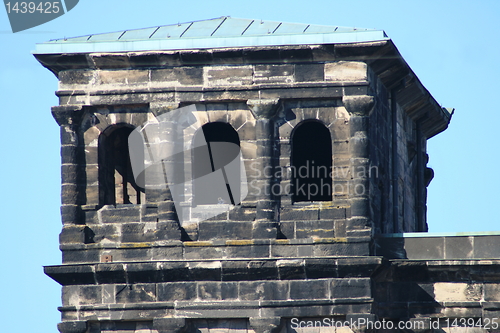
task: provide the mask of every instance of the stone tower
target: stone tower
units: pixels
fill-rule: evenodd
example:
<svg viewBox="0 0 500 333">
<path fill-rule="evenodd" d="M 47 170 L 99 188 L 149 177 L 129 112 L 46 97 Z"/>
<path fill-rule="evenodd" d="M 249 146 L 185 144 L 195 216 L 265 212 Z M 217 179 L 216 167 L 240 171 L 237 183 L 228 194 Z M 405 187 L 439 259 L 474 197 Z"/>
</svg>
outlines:
<svg viewBox="0 0 500 333">
<path fill-rule="evenodd" d="M 45 272 L 63 286 L 62 322 L 57 326 L 61 333 L 133 332 L 154 333 L 212 330 L 270 332 L 290 331 L 293 320 L 328 317 L 337 320 L 397 318 L 381 311 L 373 277 L 383 266 L 383 255 L 376 251 L 378 234 L 426 231 L 426 188 L 432 177 L 432 170 L 427 168 L 426 140 L 446 129 L 451 116 L 425 89 L 383 31 L 309 25 L 223 17 L 217 19 L 49 41 L 38 45 L 34 56 L 58 77 L 60 105 L 51 110 L 61 129 L 62 183 L 62 231 L 59 239 L 63 265 L 45 267 Z M 215 147 L 226 142 L 228 154 L 217 155 Z M 220 177 L 204 182 L 204 176 Z"/>
</svg>

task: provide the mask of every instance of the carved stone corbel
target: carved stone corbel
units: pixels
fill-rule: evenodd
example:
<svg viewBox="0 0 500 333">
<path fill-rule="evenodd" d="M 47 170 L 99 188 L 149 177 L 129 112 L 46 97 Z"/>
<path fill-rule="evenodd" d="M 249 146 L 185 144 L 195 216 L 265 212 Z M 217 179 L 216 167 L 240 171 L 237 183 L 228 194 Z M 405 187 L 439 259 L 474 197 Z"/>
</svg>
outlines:
<svg viewBox="0 0 500 333">
<path fill-rule="evenodd" d="M 282 322 L 281 317 L 253 317 L 248 319 L 251 327 L 253 328 L 256 333 L 274 333 L 278 332 L 282 325 Z"/>
<path fill-rule="evenodd" d="M 60 333 L 85 333 L 87 330 L 87 322 L 85 321 L 66 321 L 58 324 L 57 327 Z"/>
<path fill-rule="evenodd" d="M 375 100 L 373 96 L 363 95 L 353 95 L 351 96 L 343 96 L 342 99 L 344 105 L 347 111 L 352 115 L 363 116 L 368 116 L 371 111 L 375 105 Z"/>
<path fill-rule="evenodd" d="M 247 100 L 247 105 L 256 119 L 260 119 L 264 118 L 269 119 L 273 117 L 278 109 L 279 99 L 255 99 Z"/>
<path fill-rule="evenodd" d="M 153 116 L 158 117 L 163 114 L 179 108 L 180 107 L 180 103 L 176 102 L 153 102 L 151 103 L 150 104 L 150 111 L 155 115 Z"/>
<path fill-rule="evenodd" d="M 84 105 L 67 105 L 69 106 L 63 105 L 65 106 L 55 106 L 51 108 L 52 115 L 60 127 L 61 126 L 65 125 L 69 126 L 74 125 L 78 125 L 81 121 L 82 117 L 84 113 L 83 111 Z"/>
<path fill-rule="evenodd" d="M 157 330 L 160 333 L 179 333 L 183 331 L 183 330 L 186 326 L 186 319 L 184 318 L 155 318 L 153 321 L 153 329 Z"/>
</svg>

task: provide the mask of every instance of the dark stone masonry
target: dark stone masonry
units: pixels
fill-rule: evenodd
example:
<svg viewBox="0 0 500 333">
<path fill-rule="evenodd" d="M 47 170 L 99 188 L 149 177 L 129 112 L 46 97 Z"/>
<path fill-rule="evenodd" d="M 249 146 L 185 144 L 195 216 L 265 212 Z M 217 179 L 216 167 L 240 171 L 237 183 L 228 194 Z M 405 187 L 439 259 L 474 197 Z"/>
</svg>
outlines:
<svg viewBox="0 0 500 333">
<path fill-rule="evenodd" d="M 424 88 L 389 38 L 381 31 L 224 18 L 52 41 L 38 45 L 35 57 L 59 78 L 59 103 L 51 112 L 60 126 L 62 167 L 62 230 L 59 238 L 63 264 L 45 267 L 45 273 L 62 285 L 61 333 L 123 333 L 224 332 L 257 333 L 385 331 L 381 324 L 400 332 L 499 332 L 500 320 L 500 236 L 493 234 L 448 236 L 419 233 L 427 231 L 426 210 L 427 187 L 433 176 L 426 152 L 426 140 L 446 129 L 452 116 Z M 175 145 L 185 148 L 179 160 L 167 159 L 155 164 L 144 158 L 145 175 L 137 176 L 129 137 L 160 119 L 189 109 L 198 122 L 197 135 L 204 134 L 209 149 L 211 168 L 184 134 L 176 141 L 171 130 L 162 130 L 157 138 L 150 138 L 142 155 Z M 236 186 L 226 179 L 233 176 L 225 164 L 218 167 L 210 149 L 218 142 L 230 143 L 237 148 L 237 176 L 243 181 Z M 229 196 L 222 198 L 214 187 L 197 185 L 197 178 L 222 170 Z M 487 327 L 445 327 L 462 318 L 480 321 Z M 185 181 L 181 195 L 173 189 L 179 185 L 163 174 L 174 169 Z"/>
</svg>

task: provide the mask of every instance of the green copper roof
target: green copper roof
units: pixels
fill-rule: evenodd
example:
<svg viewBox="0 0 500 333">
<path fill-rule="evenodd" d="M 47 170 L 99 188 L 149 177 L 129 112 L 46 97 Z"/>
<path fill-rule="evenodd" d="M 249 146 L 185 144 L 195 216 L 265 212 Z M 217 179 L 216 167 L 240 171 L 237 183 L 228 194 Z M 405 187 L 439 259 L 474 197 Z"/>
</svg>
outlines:
<svg viewBox="0 0 500 333">
<path fill-rule="evenodd" d="M 139 29 L 52 40 L 48 42 L 37 44 L 35 54 L 81 53 L 104 52 L 121 52 L 190 49 L 285 45 L 322 44 L 349 43 L 388 40 L 387 36 L 384 31 L 380 30 L 302 24 L 235 18 L 225 16 L 220 18 Z"/>
</svg>

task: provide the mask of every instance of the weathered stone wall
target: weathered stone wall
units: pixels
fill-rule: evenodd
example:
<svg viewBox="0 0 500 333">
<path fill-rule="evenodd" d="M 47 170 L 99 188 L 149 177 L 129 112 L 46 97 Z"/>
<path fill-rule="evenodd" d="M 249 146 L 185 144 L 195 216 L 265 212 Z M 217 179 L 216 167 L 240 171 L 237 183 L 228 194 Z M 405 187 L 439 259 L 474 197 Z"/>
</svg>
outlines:
<svg viewBox="0 0 500 333">
<path fill-rule="evenodd" d="M 119 247 L 119 243 L 143 243 L 142 247 L 156 248 L 161 241 L 208 241 L 217 239 L 324 238 L 345 244 L 344 240 L 358 242 L 355 237 L 369 237 L 371 233 L 371 221 L 367 214 L 368 189 L 357 194 L 356 185 L 368 178 L 352 175 L 354 168 L 363 167 L 368 170 L 368 156 L 363 146 L 368 124 L 361 119 L 371 101 L 353 104 L 349 98 L 359 93 L 369 93 L 366 63 L 353 61 L 334 63 L 271 65 L 193 66 L 140 70 L 67 70 L 59 73 L 61 103 L 72 103 L 72 107 L 55 107 L 53 112 L 62 129 L 63 159 L 63 221 L 65 225 L 61 237 L 65 262 L 79 262 L 77 252 L 88 250 L 86 258 L 115 253 L 115 258 L 121 258 L 120 252 L 132 253 L 134 249 L 104 250 Z M 98 151 L 100 137 L 107 128 L 124 123 L 137 128 L 152 118 L 182 105 L 201 101 L 204 109 L 198 116 L 206 123 L 217 121 L 227 122 L 237 131 L 247 174 L 249 193 L 243 202 L 228 213 L 179 230 L 169 192 L 156 190 L 153 183 L 145 189 L 146 204 L 136 205 L 103 206 L 99 204 Z M 321 121 L 330 131 L 332 137 L 334 177 L 334 202 L 292 203 L 291 194 L 287 191 L 290 180 L 286 170 L 290 165 L 290 136 L 295 126 L 309 119 Z M 274 111 L 268 116 L 270 123 L 257 115 L 258 109 L 250 102 L 227 102 L 252 97 L 261 102 L 263 96 L 280 97 Z M 176 245 L 162 251 L 166 253 L 185 252 Z M 268 139 L 271 150 L 261 150 Z M 209 95 L 212 88 L 219 90 L 216 95 Z M 77 250 L 76 243 L 89 244 Z M 349 104 L 352 112 L 346 110 L 344 101 Z M 263 256 L 272 256 L 272 251 L 266 251 Z M 323 82 L 321 87 L 314 86 L 315 82 Z M 294 99 L 283 99 L 287 94 Z M 75 153 L 66 153 L 69 148 Z M 265 207 L 258 204 L 268 202 Z"/>
<path fill-rule="evenodd" d="M 276 64 L 233 65 L 215 66 L 206 65 L 174 67 L 161 69 L 128 69 L 64 70 L 59 73 L 60 84 L 58 94 L 60 98 L 60 105 L 104 105 L 158 102 L 192 102 L 223 100 L 234 100 L 286 98 L 309 98 L 341 97 L 343 93 L 351 95 L 359 91 L 359 85 L 366 84 L 366 76 L 343 74 L 340 70 L 342 66 L 332 66 L 332 63 L 294 64 Z M 331 90 L 328 86 L 346 86 L 346 82 L 353 86 Z M 303 88 L 298 95 L 291 89 L 283 90 L 283 88 Z M 236 91 L 230 92 L 222 88 L 232 88 Z M 341 75 L 335 75 L 336 70 Z"/>
<path fill-rule="evenodd" d="M 89 122 L 101 122 L 93 128 L 82 128 L 85 137 L 81 139 L 90 150 L 84 177 L 88 174 L 87 185 L 87 200 L 82 198 L 83 204 L 95 204 L 97 187 L 95 157 L 91 151 L 96 149 L 96 138 L 107 126 L 121 122 L 136 126 L 145 119 L 185 104 L 202 102 L 207 108 L 207 121 L 227 121 L 238 131 L 248 176 L 252 179 L 253 173 L 262 171 L 250 166 L 262 159 L 261 138 L 257 138 L 256 119 L 244 103 L 249 100 L 281 100 L 277 114 L 270 115 L 272 132 L 262 132 L 278 152 L 261 164 L 273 166 L 273 174 L 277 171 L 275 163 L 282 168 L 289 166 L 290 152 L 290 135 L 297 124 L 304 120 L 316 119 L 322 122 L 330 129 L 333 143 L 335 202 L 330 206 L 321 203 L 321 209 L 312 205 L 297 204 L 292 208 L 289 193 L 284 193 L 289 181 L 286 174 L 280 179 L 271 179 L 282 192 L 266 199 L 251 193 L 269 191 L 259 179 L 253 179 L 256 186 L 249 186 L 250 194 L 238 212 L 238 218 L 263 220 L 244 207 L 253 207 L 267 199 L 272 207 L 267 220 L 279 218 L 283 222 L 281 231 L 287 238 L 297 237 L 296 226 L 289 223 L 301 219 L 311 222 L 312 233 L 299 228 L 299 239 L 304 232 L 316 237 L 346 237 L 349 230 L 361 230 L 365 235 L 375 222 L 378 232 L 417 231 L 426 230 L 425 213 L 425 190 L 423 172 L 425 161 L 425 137 L 413 119 L 409 117 L 397 102 L 396 89 L 389 91 L 373 71 L 362 61 L 342 61 L 302 64 L 236 64 L 241 60 L 236 57 L 234 65 L 189 65 L 156 69 L 109 69 L 108 61 L 117 60 L 112 55 L 91 55 L 99 69 L 92 70 L 64 70 L 59 73 L 60 87 L 58 93 L 61 105 L 96 105 L 82 121 L 87 127 Z M 143 115 L 136 114 L 130 122 L 133 111 L 129 110 L 129 119 L 118 110 L 133 103 L 141 103 Z M 63 184 L 64 193 L 75 196 L 76 187 L 69 182 Z M 155 197 L 146 195 L 148 202 L 162 201 L 162 195 Z M 191 240 L 198 239 L 197 230 L 187 232 Z M 113 105 L 111 111 L 98 105 Z M 358 211 L 353 215 L 351 208 L 353 204 Z M 66 128 L 65 137 L 72 131 Z M 240 100 L 239 104 L 226 100 Z M 318 211 L 324 211 L 320 217 Z"/>
<path fill-rule="evenodd" d="M 424 176 L 427 161 L 426 156 L 426 138 L 416 121 L 411 118 L 403 109 L 397 101 L 397 89 L 388 90 L 373 72 L 369 71 L 370 86 L 374 99 L 374 108 L 367 117 L 359 120 L 368 123 L 369 159 L 368 171 L 364 172 L 370 180 L 368 187 L 370 195 L 370 211 L 372 218 L 376 225 L 376 233 L 427 231 L 426 214 L 426 186 Z M 361 176 L 365 168 L 358 168 L 358 172 Z"/>
</svg>

